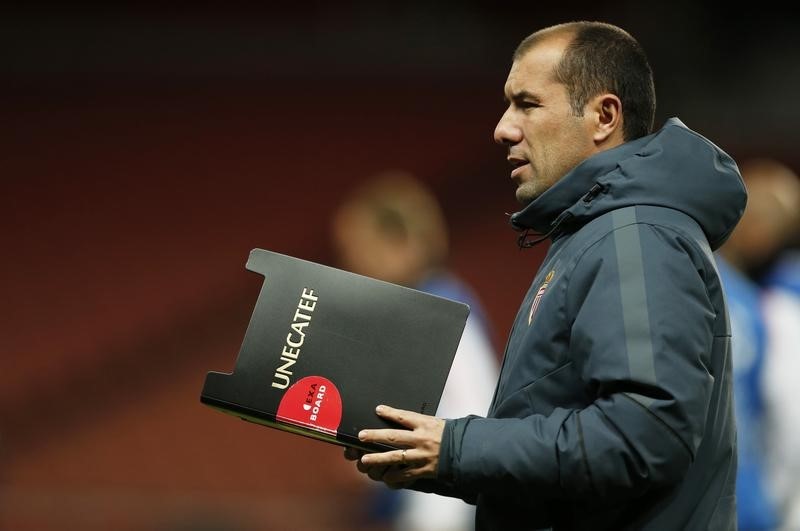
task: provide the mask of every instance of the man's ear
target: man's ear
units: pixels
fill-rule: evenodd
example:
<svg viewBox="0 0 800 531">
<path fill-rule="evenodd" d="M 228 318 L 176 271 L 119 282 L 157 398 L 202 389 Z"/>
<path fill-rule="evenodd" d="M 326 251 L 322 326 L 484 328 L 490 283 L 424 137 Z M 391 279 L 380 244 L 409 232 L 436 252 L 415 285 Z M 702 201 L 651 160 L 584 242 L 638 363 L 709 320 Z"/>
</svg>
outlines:
<svg viewBox="0 0 800 531">
<path fill-rule="evenodd" d="M 604 93 L 593 98 L 590 103 L 590 109 L 595 117 L 593 139 L 596 145 L 609 144 L 614 145 L 619 144 L 624 142 L 622 109 L 622 104 L 618 96 L 610 93 Z"/>
</svg>

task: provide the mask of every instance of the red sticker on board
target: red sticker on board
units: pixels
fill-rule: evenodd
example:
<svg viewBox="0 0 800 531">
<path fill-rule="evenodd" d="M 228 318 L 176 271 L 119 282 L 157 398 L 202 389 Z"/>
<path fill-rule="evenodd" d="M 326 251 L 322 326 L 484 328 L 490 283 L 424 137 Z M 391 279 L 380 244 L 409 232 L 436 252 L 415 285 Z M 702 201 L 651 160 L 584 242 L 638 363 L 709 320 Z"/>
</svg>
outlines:
<svg viewBox="0 0 800 531">
<path fill-rule="evenodd" d="M 285 392 L 280 402 L 276 416 L 277 420 L 314 429 L 326 433 L 335 435 L 341 422 L 342 412 L 342 402 L 338 390 L 330 380 L 320 376 L 308 376 L 299 380 Z"/>
</svg>

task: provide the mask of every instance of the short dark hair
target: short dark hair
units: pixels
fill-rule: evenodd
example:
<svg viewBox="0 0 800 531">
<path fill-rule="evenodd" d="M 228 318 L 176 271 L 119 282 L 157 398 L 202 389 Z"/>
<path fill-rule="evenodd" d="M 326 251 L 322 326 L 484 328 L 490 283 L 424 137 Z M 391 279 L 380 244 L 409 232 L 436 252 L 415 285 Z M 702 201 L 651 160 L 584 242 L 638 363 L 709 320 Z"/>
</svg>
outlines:
<svg viewBox="0 0 800 531">
<path fill-rule="evenodd" d="M 571 34 L 572 38 L 554 72 L 557 80 L 566 86 L 574 114 L 581 117 L 584 108 L 589 99 L 606 91 L 616 94 L 622 102 L 623 122 L 623 138 L 628 141 L 650 134 L 653 128 L 656 102 L 653 74 L 644 50 L 638 42 L 626 31 L 616 26 L 601 22 L 578 21 L 545 28 L 530 35 L 521 42 L 514 53 L 513 60 L 518 60 L 540 41 L 555 34 Z"/>
</svg>

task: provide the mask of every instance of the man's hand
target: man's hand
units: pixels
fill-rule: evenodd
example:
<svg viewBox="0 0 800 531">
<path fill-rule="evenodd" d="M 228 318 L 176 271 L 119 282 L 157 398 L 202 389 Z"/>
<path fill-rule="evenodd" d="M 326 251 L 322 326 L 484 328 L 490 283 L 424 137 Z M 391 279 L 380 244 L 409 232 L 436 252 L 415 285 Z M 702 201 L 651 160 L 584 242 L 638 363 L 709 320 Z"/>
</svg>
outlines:
<svg viewBox="0 0 800 531">
<path fill-rule="evenodd" d="M 405 488 L 419 478 L 435 478 L 438 470 L 439 452 L 445 421 L 439 418 L 381 405 L 376 408 L 376 412 L 379 416 L 404 426 L 409 429 L 390 429 L 362 430 L 359 434 L 359 438 L 362 442 L 381 443 L 402 448 L 386 452 L 366 454 L 358 450 L 349 448 L 345 450 L 345 457 L 350 460 L 358 460 L 357 467 L 359 471 L 366 474 L 373 480 L 382 481 L 392 488 Z"/>
</svg>

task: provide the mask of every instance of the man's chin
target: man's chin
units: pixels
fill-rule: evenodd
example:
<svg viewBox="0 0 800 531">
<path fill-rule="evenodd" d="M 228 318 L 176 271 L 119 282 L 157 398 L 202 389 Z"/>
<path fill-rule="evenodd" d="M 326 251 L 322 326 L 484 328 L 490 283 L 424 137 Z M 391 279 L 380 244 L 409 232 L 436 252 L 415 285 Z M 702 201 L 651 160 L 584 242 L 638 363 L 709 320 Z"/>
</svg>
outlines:
<svg viewBox="0 0 800 531">
<path fill-rule="evenodd" d="M 539 195 L 536 191 L 533 186 L 527 186 L 528 182 L 517 187 L 515 194 L 517 200 L 521 205 L 525 206 L 529 204 L 535 200 Z"/>
</svg>

